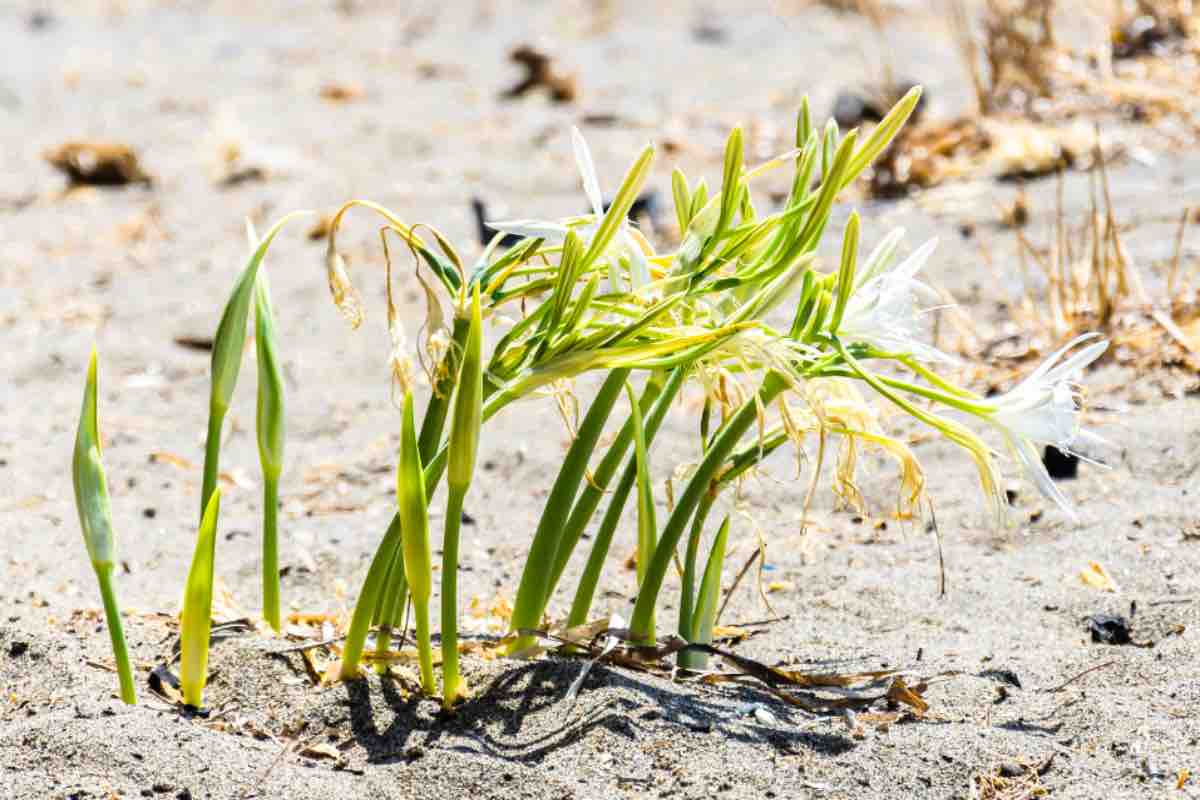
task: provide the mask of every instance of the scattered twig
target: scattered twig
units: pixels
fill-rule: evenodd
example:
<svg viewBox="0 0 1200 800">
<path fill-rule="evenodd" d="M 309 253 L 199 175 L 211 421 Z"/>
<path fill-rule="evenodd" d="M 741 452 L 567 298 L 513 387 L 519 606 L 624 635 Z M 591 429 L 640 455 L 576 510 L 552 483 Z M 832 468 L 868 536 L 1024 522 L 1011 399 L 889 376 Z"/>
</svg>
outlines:
<svg viewBox="0 0 1200 800">
<path fill-rule="evenodd" d="M 753 564 L 761 555 L 761 549 L 755 549 L 752 554 L 743 565 L 737 574 L 732 585 L 726 593 L 715 619 L 718 624 L 730 599 Z"/>
<path fill-rule="evenodd" d="M 296 645 L 276 650 L 270 651 L 268 655 L 280 655 L 308 650 L 326 646 L 342 641 L 347 637 L 344 634 L 319 641 L 311 642 L 306 642 Z"/>
<path fill-rule="evenodd" d="M 1044 690 L 1049 693 L 1057 693 L 1071 684 L 1090 673 L 1115 664 L 1118 660 L 1114 659 L 1091 667 L 1079 673 L 1056 687 Z"/>
</svg>

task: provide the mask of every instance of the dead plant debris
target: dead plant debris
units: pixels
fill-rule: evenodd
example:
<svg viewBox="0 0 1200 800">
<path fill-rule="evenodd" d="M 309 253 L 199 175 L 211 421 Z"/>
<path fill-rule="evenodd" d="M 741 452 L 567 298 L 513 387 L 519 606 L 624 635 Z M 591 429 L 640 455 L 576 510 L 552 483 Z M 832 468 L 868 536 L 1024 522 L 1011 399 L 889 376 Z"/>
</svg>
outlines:
<svg viewBox="0 0 1200 800">
<path fill-rule="evenodd" d="M 138 183 L 146 185 L 152 184 L 153 179 L 142 167 L 135 151 L 131 146 L 118 142 L 95 140 L 75 140 L 44 151 L 43 156 L 47 162 L 66 175 L 71 184 L 77 186 L 121 186 Z"/>
<path fill-rule="evenodd" d="M 1081 121 L 1062 126 L 1012 118 L 985 117 L 981 118 L 963 117 L 949 121 L 931 121 L 909 127 L 898 137 L 871 173 L 870 190 L 875 197 L 901 197 L 913 190 L 933 187 L 949 181 L 970 178 L 1018 179 L 1043 177 L 1067 168 L 1086 168 L 1092 164 L 1097 137 L 1092 128 Z"/>
<path fill-rule="evenodd" d="M 511 99 L 521 97 L 533 90 L 544 88 L 548 93 L 552 101 L 559 103 L 569 103 L 577 99 L 578 91 L 576 75 L 559 68 L 551 56 L 529 45 L 522 45 L 510 52 L 510 60 L 522 66 L 525 70 L 525 75 L 514 85 L 502 93 L 502 97 Z"/>
</svg>

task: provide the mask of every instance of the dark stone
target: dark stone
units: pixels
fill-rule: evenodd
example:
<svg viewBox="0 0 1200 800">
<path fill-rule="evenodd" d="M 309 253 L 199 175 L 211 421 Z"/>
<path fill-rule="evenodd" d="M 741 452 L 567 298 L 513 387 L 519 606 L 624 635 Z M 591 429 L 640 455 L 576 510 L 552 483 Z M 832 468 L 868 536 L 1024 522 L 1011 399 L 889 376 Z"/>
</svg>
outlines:
<svg viewBox="0 0 1200 800">
<path fill-rule="evenodd" d="M 1050 477 L 1056 480 L 1070 480 L 1077 478 L 1079 459 L 1076 455 L 1064 452 L 1052 445 L 1047 445 L 1044 451 L 1042 461 Z"/>
<path fill-rule="evenodd" d="M 1130 626 L 1128 621 L 1121 615 L 1097 614 L 1088 617 L 1088 626 L 1093 642 L 1115 645 L 1126 645 L 1132 642 Z"/>
</svg>

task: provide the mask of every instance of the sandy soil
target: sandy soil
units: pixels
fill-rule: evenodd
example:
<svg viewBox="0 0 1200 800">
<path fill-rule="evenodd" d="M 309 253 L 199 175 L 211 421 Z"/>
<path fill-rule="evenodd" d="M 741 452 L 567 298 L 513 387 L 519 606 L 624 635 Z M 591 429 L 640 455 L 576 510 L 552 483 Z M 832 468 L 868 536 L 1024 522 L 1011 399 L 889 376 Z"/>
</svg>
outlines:
<svg viewBox="0 0 1200 800">
<path fill-rule="evenodd" d="M 852 733 L 841 718 L 810 715 L 753 690 L 685 683 L 598 665 L 573 703 L 563 699 L 582 662 L 465 661 L 475 697 L 449 720 L 393 682 L 312 688 L 300 657 L 265 636 L 237 636 L 215 646 L 208 720 L 189 718 L 148 695 L 145 671 L 170 653 L 170 625 L 192 548 L 208 387 L 207 356 L 176 341 L 210 334 L 244 250 L 243 217 L 265 222 L 293 208 L 324 209 L 363 195 L 471 243 L 470 195 L 486 197 L 497 216 L 547 216 L 581 210 L 565 130 L 581 122 L 610 191 L 628 158 L 646 139 L 675 142 L 650 181 L 667 194 L 671 165 L 719 182 L 721 143 L 729 124 L 746 123 L 756 157 L 784 149 L 798 96 L 808 91 L 822 117 L 838 90 L 869 80 L 876 71 L 861 19 L 795 2 L 735 12 L 685 4 L 422 3 L 404 13 L 364 0 L 339 5 L 132 2 L 54 5 L 43 26 L 30 23 L 43 4 L 11 4 L 0 13 L 6 68 L 0 76 L 0 477 L 0 797 L 776 797 L 780 798 L 1033 797 L 1040 786 L 1069 798 L 1200 796 L 1198 638 L 1200 627 L 1200 401 L 1194 377 L 1103 366 L 1089 376 L 1097 429 L 1113 442 L 1107 471 L 1086 466 L 1063 488 L 1080 507 L 1075 526 L 1014 478 L 1016 530 L 999 536 L 986 526 L 969 462 L 943 444 L 920 443 L 943 535 L 949 592 L 940 597 L 935 543 L 921 532 L 860 523 L 821 492 L 814 511 L 815 557 L 802 558 L 797 529 L 802 488 L 784 457 L 747 487 L 725 585 L 763 533 L 776 622 L 738 645 L 738 653 L 813 670 L 905 669 L 931 677 L 928 716 Z M 389 517 L 396 416 L 387 389 L 380 275 L 373 224 L 351 224 L 343 241 L 374 318 L 352 335 L 328 301 L 316 245 L 294 224 L 268 257 L 290 382 L 289 463 L 284 476 L 284 597 L 294 611 L 344 612 Z M 528 537 L 567 441 L 549 400 L 532 402 L 489 425 L 463 543 L 462 592 L 485 603 L 513 595 Z M 943 244 L 930 270 L 982 327 L 994 323 L 1017 280 L 1011 233 L 996 223 L 1015 186 L 972 180 L 893 204 L 848 197 L 836 218 L 861 207 L 868 243 L 902 223 L 914 243 L 936 234 Z M 94 341 L 102 351 L 102 423 L 123 567 L 120 586 L 146 703 L 132 710 L 117 703 L 95 585 L 79 537 L 68 470 L 86 354 Z M 1118 212 L 1152 291 L 1161 286 L 1179 208 L 1200 201 L 1196 155 L 1159 147 L 1113 165 Z M 919 6 L 893 23 L 894 69 L 928 85 L 932 115 L 963 112 L 969 89 L 938 16 Z M 117 139 L 136 146 L 154 185 L 62 194 L 62 180 L 40 159 L 41 150 L 83 136 Z M 229 485 L 217 569 L 239 607 L 257 607 L 259 494 Z M 497 95 L 519 76 L 505 54 L 525 40 L 546 46 L 579 72 L 580 101 L 560 107 L 538 96 L 505 103 Z M 249 376 L 233 410 L 223 466 L 253 482 L 258 471 Z M 215 151 L 232 136 L 269 177 L 222 188 L 211 179 Z M 636 578 L 619 564 L 633 544 L 626 524 L 597 610 L 628 613 Z M 663 470 L 687 456 L 694 425 L 686 402 L 671 416 L 654 452 Z M 1084 622 L 1091 613 L 1131 614 L 1138 647 L 1093 643 Z M 771 616 L 748 582 L 732 598 L 725 623 Z M 875 463 L 863 485 L 879 512 L 895 485 L 891 468 Z M 1090 561 L 1102 562 L 1121 589 L 1105 593 L 1078 580 Z M 402 310 L 414 333 L 423 315 L 416 283 L 404 278 Z M 1067 179 L 1067 214 L 1086 209 L 1086 177 Z M 363 91 L 348 103 L 323 100 L 320 87 L 337 82 Z M 1033 209 L 1052 208 L 1053 181 L 1029 185 Z M 1140 143 L 1147 133 L 1128 126 L 1115 132 Z"/>
</svg>

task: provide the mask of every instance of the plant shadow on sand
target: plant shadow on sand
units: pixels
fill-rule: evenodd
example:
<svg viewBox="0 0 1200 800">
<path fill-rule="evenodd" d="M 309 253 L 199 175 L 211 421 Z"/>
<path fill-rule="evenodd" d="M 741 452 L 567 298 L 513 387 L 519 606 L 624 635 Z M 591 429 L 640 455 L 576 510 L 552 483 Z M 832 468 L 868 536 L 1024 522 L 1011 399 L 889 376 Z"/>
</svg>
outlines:
<svg viewBox="0 0 1200 800">
<path fill-rule="evenodd" d="M 646 732 L 641 720 L 652 720 L 677 725 L 692 733 L 713 733 L 725 740 L 751 745 L 766 745 L 788 754 L 802 749 L 836 756 L 852 750 L 857 744 L 847 736 L 801 730 L 801 713 L 773 703 L 770 713 L 779 719 L 781 727 L 742 724 L 746 709 L 760 697 L 744 687 L 710 700 L 692 689 L 655 680 L 655 685 L 616 670 L 597 666 L 585 681 L 578 697 L 569 700 L 567 692 L 586 662 L 550 660 L 508 666 L 475 695 L 457 707 L 453 714 L 430 717 L 418 713 L 418 697 L 400 691 L 398 681 L 386 677 L 379 682 L 379 696 L 365 680 L 344 685 L 354 739 L 365 749 L 370 763 L 393 763 L 413 760 L 412 735 L 422 731 L 426 747 L 444 743 L 445 748 L 465 753 L 482 753 L 497 759 L 529 765 L 538 764 L 552 753 L 581 743 L 597 728 L 633 743 Z M 381 699 L 395 716 L 381 731 L 376 704 Z M 590 690 L 604 690 L 599 701 Z"/>
</svg>

